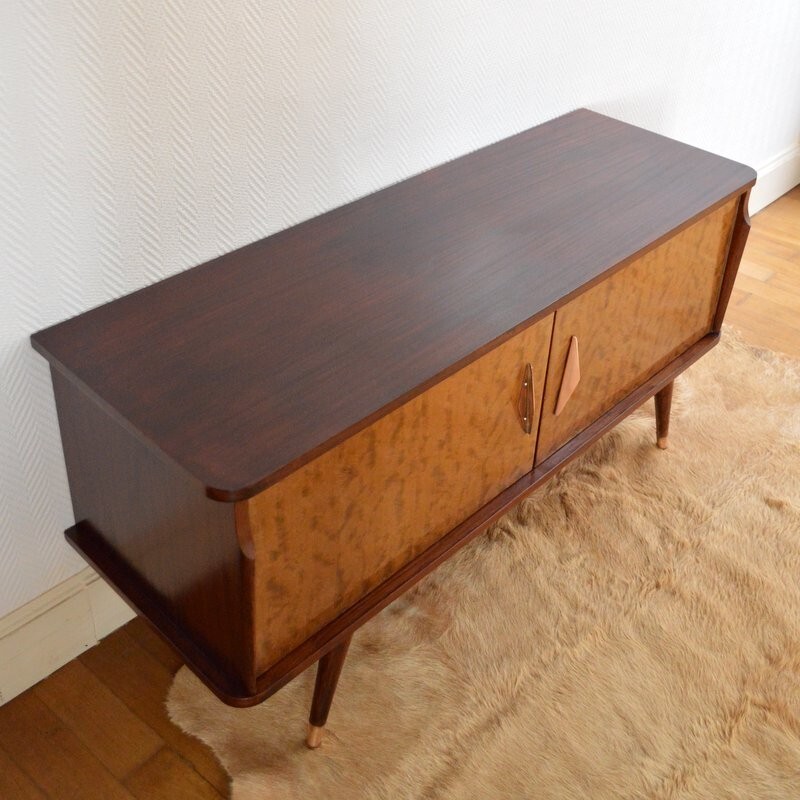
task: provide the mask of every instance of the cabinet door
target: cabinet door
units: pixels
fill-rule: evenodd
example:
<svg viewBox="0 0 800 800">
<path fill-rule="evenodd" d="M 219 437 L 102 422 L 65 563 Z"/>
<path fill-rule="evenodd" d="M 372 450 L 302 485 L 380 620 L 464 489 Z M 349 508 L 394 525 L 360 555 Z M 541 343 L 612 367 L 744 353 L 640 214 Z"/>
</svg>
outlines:
<svg viewBox="0 0 800 800">
<path fill-rule="evenodd" d="M 553 340 L 536 459 L 538 464 L 615 405 L 618 401 L 710 331 L 717 303 L 732 225 L 739 198 L 735 198 L 567 303 L 556 312 Z M 567 401 L 568 385 L 578 380 Z"/>
<path fill-rule="evenodd" d="M 254 598 L 256 672 L 261 672 L 363 596 L 519 478 L 531 470 L 553 320 L 552 315 L 543 319 L 240 506 L 237 515 L 241 525 L 248 525 L 255 553 Z M 527 364 L 532 364 L 532 418 L 526 423 L 523 388 Z"/>
</svg>

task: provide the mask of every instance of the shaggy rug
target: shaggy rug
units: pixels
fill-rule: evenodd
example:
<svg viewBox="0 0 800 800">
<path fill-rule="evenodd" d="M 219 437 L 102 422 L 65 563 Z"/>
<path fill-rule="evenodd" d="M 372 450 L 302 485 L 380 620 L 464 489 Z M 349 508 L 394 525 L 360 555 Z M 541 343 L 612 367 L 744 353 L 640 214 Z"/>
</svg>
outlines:
<svg viewBox="0 0 800 800">
<path fill-rule="evenodd" d="M 176 677 L 167 704 L 174 722 L 210 745 L 232 777 L 234 800 L 308 799 L 357 800 L 544 798 L 781 798 L 800 798 L 800 363 L 746 346 L 728 330 L 721 344 L 676 381 L 669 451 L 656 449 L 651 401 L 458 555 L 354 635 L 321 749 L 311 752 L 302 745 L 314 674 L 313 668 L 257 708 L 235 711 L 216 700 L 184 667 Z"/>
</svg>

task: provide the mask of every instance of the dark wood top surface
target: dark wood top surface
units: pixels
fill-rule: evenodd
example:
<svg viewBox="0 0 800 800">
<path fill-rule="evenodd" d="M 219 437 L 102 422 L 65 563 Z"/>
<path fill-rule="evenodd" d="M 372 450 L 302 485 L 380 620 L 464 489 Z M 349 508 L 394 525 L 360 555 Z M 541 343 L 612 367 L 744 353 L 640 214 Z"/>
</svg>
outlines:
<svg viewBox="0 0 800 800">
<path fill-rule="evenodd" d="M 213 498 L 237 501 L 255 493 L 464 364 L 603 273 L 647 249 L 706 210 L 755 182 L 753 169 L 586 110 L 579 110 L 460 158 L 32 335 L 33 344 L 53 365 L 83 385 L 130 428 L 196 477 Z"/>
</svg>

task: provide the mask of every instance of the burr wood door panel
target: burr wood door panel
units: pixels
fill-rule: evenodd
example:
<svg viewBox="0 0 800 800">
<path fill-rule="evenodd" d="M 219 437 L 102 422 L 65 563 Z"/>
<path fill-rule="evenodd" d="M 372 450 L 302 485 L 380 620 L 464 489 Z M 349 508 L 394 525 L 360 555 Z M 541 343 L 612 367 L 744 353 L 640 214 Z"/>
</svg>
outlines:
<svg viewBox="0 0 800 800">
<path fill-rule="evenodd" d="M 254 594 L 256 671 L 261 672 L 326 624 L 532 468 L 553 319 L 551 314 L 251 499 L 238 503 L 237 516 L 241 537 L 250 542 L 255 554 Z M 526 397 L 526 372 L 533 377 L 532 396 Z"/>
<path fill-rule="evenodd" d="M 536 459 L 540 463 L 644 381 L 711 330 L 725 264 L 732 225 L 739 200 L 737 196 L 660 245 L 595 285 L 556 311 L 553 339 Z"/>
</svg>

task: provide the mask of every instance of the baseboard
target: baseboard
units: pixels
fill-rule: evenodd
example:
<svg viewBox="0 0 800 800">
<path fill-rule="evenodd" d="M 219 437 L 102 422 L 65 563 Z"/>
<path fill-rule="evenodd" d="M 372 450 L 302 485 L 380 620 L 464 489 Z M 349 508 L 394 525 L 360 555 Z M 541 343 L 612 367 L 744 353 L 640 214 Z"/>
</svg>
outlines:
<svg viewBox="0 0 800 800">
<path fill-rule="evenodd" d="M 751 215 L 759 211 L 799 184 L 800 184 L 800 144 L 796 144 L 776 156 L 757 170 L 758 176 L 757 181 L 751 192 L 749 204 L 749 211 Z"/>
<path fill-rule="evenodd" d="M 135 614 L 104 581 L 90 568 L 86 568 L 0 620 L 0 706 L 32 686 L 95 644 L 101 639 L 132 618 Z"/>
</svg>

